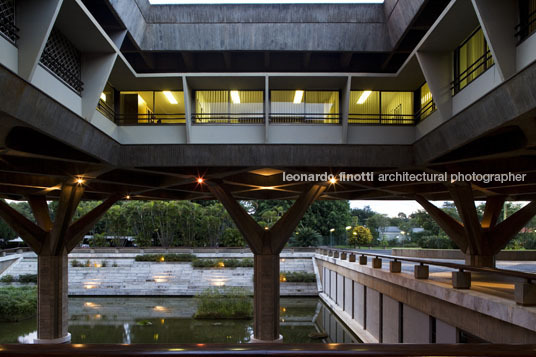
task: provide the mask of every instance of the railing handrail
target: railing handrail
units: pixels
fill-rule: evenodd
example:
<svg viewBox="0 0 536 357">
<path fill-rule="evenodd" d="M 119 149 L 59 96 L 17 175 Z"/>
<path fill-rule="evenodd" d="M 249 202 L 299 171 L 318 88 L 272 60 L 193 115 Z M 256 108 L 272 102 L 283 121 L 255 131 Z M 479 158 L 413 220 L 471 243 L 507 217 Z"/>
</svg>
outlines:
<svg viewBox="0 0 536 357">
<path fill-rule="evenodd" d="M 489 50 L 481 56 L 468 66 L 466 70 L 459 74 L 450 84 L 450 89 L 457 92 L 461 89 L 456 89 L 463 81 L 468 79 L 468 77 L 476 71 L 482 66 L 486 64 L 488 60 L 493 58 L 490 50 Z M 475 65 L 478 63 L 476 67 Z M 474 68 L 471 67 L 475 66 Z"/>
<path fill-rule="evenodd" d="M 525 279 L 529 282 L 536 279 L 536 274 L 516 271 L 503 269 L 492 268 L 476 267 L 464 264 L 441 262 L 418 258 L 395 256 L 391 255 L 379 254 L 365 252 L 346 250 L 342 250 L 331 248 L 318 248 L 321 249 L 333 250 L 341 252 L 352 254 L 382 258 L 398 261 L 412 262 L 434 266 L 438 266 L 456 269 L 463 271 L 465 270 L 470 271 L 490 273 L 506 276 Z"/>
<path fill-rule="evenodd" d="M 228 356 L 257 356 L 261 355 L 298 356 L 313 356 L 317 357 L 338 355 L 343 356 L 415 356 L 509 356 L 518 357 L 533 356 L 536 349 L 536 344 L 376 344 L 345 344 L 341 343 L 317 344 L 260 343 L 252 344 L 192 344 L 38 344 L 10 344 L 0 345 L 0 356 L 6 355 L 43 356 L 135 356 L 178 356 L 182 355 L 193 356 L 223 355 Z"/>
</svg>

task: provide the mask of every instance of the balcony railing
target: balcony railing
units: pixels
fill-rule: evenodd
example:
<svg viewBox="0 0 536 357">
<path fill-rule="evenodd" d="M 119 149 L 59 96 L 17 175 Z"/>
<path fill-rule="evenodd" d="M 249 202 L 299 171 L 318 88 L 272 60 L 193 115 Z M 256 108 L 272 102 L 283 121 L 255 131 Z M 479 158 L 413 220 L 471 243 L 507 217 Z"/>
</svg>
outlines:
<svg viewBox="0 0 536 357">
<path fill-rule="evenodd" d="M 412 114 L 366 114 L 350 113 L 348 122 L 351 124 L 374 125 L 413 125 L 417 123 L 416 115 Z"/>
<path fill-rule="evenodd" d="M 168 125 L 185 124 L 185 113 L 171 114 L 166 114 L 152 113 L 150 114 L 117 114 L 114 116 L 114 120 L 117 125 L 125 126 L 138 125 Z"/>
<path fill-rule="evenodd" d="M 195 124 L 264 124 L 264 113 L 193 113 L 192 116 L 192 123 Z"/>
<path fill-rule="evenodd" d="M 334 114 L 316 113 L 271 113 L 270 116 L 270 124 L 316 124 L 320 125 L 331 124 L 340 124 L 340 116 L 338 113 Z"/>
<path fill-rule="evenodd" d="M 493 58 L 489 50 L 480 57 L 473 63 L 468 66 L 466 70 L 462 72 L 451 82 L 451 86 L 450 88 L 454 95 L 456 94 L 464 88 L 493 65 Z M 483 67 L 482 73 L 475 73 Z M 475 76 L 471 77 L 474 73 Z"/>
<path fill-rule="evenodd" d="M 431 100 L 418 111 L 415 115 L 415 119 L 416 123 L 421 121 L 428 117 L 429 116 L 434 112 L 438 109 L 437 108 L 434 101 L 432 100 Z"/>
<path fill-rule="evenodd" d="M 525 39 L 530 35 L 536 30 L 536 11 L 534 11 L 529 14 L 528 15 L 526 19 L 519 24 L 514 28 L 515 32 L 515 36 L 517 39 L 518 43 L 522 42 Z"/>
</svg>

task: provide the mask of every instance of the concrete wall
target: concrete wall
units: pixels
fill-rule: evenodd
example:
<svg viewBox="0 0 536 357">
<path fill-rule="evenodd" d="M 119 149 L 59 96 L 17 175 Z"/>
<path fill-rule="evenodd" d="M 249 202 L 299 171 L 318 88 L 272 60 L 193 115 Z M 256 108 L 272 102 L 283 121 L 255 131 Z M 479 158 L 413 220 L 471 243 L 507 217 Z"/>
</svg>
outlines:
<svg viewBox="0 0 536 357">
<path fill-rule="evenodd" d="M 81 97 L 50 72 L 42 66 L 38 65 L 35 70 L 35 72 L 31 83 L 44 92 L 76 114 L 81 116 L 82 106 L 82 101 Z"/>
<path fill-rule="evenodd" d="M 452 114 L 455 115 L 476 101 L 499 85 L 503 81 L 496 65 L 494 65 L 455 95 L 452 99 Z"/>
<path fill-rule="evenodd" d="M 7 67 L 10 70 L 18 74 L 18 49 L 12 43 L 7 40 L 2 36 L 0 36 L 0 63 Z"/>
<path fill-rule="evenodd" d="M 330 276 L 332 287 L 332 293 L 328 295 L 321 292 L 320 296 L 333 311 L 365 342 L 402 343 L 454 343 L 458 340 L 459 330 L 463 330 L 492 343 L 536 343 L 536 329 L 533 323 L 536 319 L 536 314 L 532 308 L 517 305 L 511 299 L 487 296 L 480 291 L 453 289 L 450 285 L 437 281 L 417 280 L 411 274 L 401 273 L 394 274 L 382 269 L 372 269 L 370 265 L 364 266 L 344 260 L 317 254 L 314 258 L 318 268 L 324 270 L 324 276 Z M 344 282 L 344 304 L 340 302 L 341 296 L 335 294 L 341 288 L 333 288 L 334 281 Z M 353 302 L 353 308 L 345 304 L 349 299 Z"/>
</svg>

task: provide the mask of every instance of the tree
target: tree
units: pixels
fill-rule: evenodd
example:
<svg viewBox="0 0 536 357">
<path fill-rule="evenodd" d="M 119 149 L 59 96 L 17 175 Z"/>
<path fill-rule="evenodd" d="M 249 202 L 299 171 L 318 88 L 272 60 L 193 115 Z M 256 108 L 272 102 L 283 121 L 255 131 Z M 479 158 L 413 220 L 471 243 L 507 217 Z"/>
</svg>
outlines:
<svg viewBox="0 0 536 357">
<path fill-rule="evenodd" d="M 370 230 L 363 226 L 357 226 L 348 232 L 348 244 L 353 246 L 355 248 L 359 246 L 368 245 L 371 243 L 373 238 Z"/>
<path fill-rule="evenodd" d="M 289 245 L 295 247 L 314 247 L 318 246 L 321 240 L 322 236 L 318 232 L 313 229 L 309 227 L 299 227 L 290 239 Z"/>
<path fill-rule="evenodd" d="M 382 228 L 388 226 L 389 222 L 389 218 L 384 214 L 381 214 L 377 213 L 367 219 L 366 225 L 369 229 L 374 239 L 377 240 L 379 237 L 381 227 Z"/>
<path fill-rule="evenodd" d="M 242 235 L 239 231 L 239 230 L 233 227 L 229 227 L 224 230 L 223 235 L 220 241 L 221 242 L 220 246 L 227 247 L 243 247 L 247 244 L 246 243 Z"/>
</svg>

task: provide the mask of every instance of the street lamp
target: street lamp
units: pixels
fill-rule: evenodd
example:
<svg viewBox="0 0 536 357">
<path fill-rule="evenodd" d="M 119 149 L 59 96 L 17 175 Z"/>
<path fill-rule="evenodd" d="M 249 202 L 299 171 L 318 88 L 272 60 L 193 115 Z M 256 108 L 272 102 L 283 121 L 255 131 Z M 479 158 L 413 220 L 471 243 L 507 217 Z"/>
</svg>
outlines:
<svg viewBox="0 0 536 357">
<path fill-rule="evenodd" d="M 335 228 L 331 228 L 330 231 L 330 247 L 334 246 L 333 245 L 333 237 L 332 235 L 335 230 Z"/>
<path fill-rule="evenodd" d="M 405 235 L 406 232 L 405 231 L 401 231 L 402 237 L 402 247 L 404 247 Z"/>
</svg>

